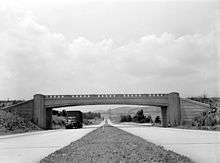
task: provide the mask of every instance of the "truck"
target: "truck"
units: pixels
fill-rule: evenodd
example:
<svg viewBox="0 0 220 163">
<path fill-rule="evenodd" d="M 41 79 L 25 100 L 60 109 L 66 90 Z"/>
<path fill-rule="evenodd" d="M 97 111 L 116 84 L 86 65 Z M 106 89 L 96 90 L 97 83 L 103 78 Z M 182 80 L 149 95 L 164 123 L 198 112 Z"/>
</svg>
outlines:
<svg viewBox="0 0 220 163">
<path fill-rule="evenodd" d="M 66 121 L 65 126 L 66 129 L 71 129 L 76 128 L 74 129 L 81 128 L 83 127 L 83 116 L 81 111 L 67 111 Z"/>
</svg>

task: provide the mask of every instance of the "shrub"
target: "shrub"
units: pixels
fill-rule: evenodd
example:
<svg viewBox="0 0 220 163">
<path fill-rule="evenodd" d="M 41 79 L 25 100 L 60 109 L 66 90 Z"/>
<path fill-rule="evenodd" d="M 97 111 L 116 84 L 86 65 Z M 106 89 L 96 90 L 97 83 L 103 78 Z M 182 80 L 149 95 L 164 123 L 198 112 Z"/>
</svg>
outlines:
<svg viewBox="0 0 220 163">
<path fill-rule="evenodd" d="M 209 114 L 204 120 L 204 125 L 207 126 L 213 126 L 217 124 L 217 122 L 214 116 L 214 114 Z"/>
<path fill-rule="evenodd" d="M 151 115 L 149 115 L 145 118 L 145 122 L 148 123 L 152 123 L 153 121 Z"/>
<path fill-rule="evenodd" d="M 192 122 L 192 126 L 199 126 L 197 127 L 204 126 L 214 126 L 218 124 L 218 116 L 215 115 L 218 115 L 214 112 L 210 112 L 206 113 L 208 112 L 204 112 L 200 115 L 195 117 Z"/>
<path fill-rule="evenodd" d="M 147 117 L 143 114 L 143 110 L 142 109 L 138 111 L 137 112 L 133 118 L 132 119 L 131 115 L 121 115 L 120 118 L 120 122 L 129 122 L 133 121 L 131 122 L 144 123 L 152 123 L 153 121 L 151 116 L 149 114 Z"/>
<path fill-rule="evenodd" d="M 145 123 L 146 122 L 146 118 L 143 113 L 143 112 L 142 108 L 141 110 L 137 111 L 136 115 L 132 118 L 132 121 L 135 122 Z"/>
<path fill-rule="evenodd" d="M 18 131 L 23 131 L 36 130 L 40 129 L 38 127 L 29 121 L 24 119 L 25 118 L 20 117 L 15 113 L 11 113 L 6 111 L 0 110 L 0 128 L 5 130 L 5 132 Z"/>
<path fill-rule="evenodd" d="M 161 121 L 160 116 L 156 116 L 155 121 L 153 122 L 161 124 Z"/>
<path fill-rule="evenodd" d="M 132 117 L 129 115 L 121 115 L 120 118 L 120 122 L 131 122 L 132 121 Z"/>
</svg>

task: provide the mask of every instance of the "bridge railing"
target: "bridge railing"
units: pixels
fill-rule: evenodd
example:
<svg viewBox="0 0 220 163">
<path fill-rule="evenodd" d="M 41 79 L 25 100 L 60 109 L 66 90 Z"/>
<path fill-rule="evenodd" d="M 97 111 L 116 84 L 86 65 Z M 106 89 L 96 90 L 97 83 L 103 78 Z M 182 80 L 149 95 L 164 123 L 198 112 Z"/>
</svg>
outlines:
<svg viewBox="0 0 220 163">
<path fill-rule="evenodd" d="M 136 98 L 153 97 L 160 97 L 167 96 L 167 94 L 86 94 L 82 95 L 45 95 L 45 98 L 50 99 L 54 99 L 71 98 L 86 98 L 84 99 L 89 98 Z"/>
</svg>

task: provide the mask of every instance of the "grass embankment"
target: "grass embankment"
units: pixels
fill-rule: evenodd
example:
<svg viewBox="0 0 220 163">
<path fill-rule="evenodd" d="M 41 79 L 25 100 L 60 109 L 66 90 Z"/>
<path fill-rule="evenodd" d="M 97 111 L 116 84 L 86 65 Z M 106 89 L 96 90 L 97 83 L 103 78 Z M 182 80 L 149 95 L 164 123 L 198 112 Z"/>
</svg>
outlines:
<svg viewBox="0 0 220 163">
<path fill-rule="evenodd" d="M 23 118 L 22 118 L 15 114 L 1 110 L 0 111 L 0 135 L 5 135 L 9 134 L 22 133 L 31 131 L 42 130 L 30 121 L 28 121 Z"/>
<path fill-rule="evenodd" d="M 189 158 L 164 149 L 163 147 L 158 146 L 143 139 L 137 136 L 131 134 L 115 127 L 108 125 L 103 126 L 105 127 L 101 127 L 93 131 L 82 138 L 59 150 L 51 154 L 42 160 L 41 159 L 41 163 L 70 163 L 87 162 L 106 163 L 104 162 L 113 163 L 125 162 L 128 163 L 135 163 L 133 162 L 142 163 L 146 162 L 150 163 L 154 162 L 173 163 L 180 162 L 185 163 L 192 162 Z"/>
<path fill-rule="evenodd" d="M 182 126 L 178 126 L 177 128 L 185 129 L 202 130 L 203 130 L 220 131 L 220 110 L 218 109 L 214 109 L 216 110 L 211 110 L 206 112 L 202 112 L 201 114 L 197 116 L 193 119 L 191 124 L 187 124 Z"/>
</svg>

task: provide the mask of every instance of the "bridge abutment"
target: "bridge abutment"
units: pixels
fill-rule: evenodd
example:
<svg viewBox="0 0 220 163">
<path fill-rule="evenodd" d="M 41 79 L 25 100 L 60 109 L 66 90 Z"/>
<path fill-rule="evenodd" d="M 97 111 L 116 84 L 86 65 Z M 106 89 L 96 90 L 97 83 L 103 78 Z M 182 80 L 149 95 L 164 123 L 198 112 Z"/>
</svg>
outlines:
<svg viewBox="0 0 220 163">
<path fill-rule="evenodd" d="M 181 121 L 181 113 L 180 100 L 179 93 L 174 92 L 169 94 L 168 95 L 168 99 L 167 116 L 167 123 L 171 126 L 176 126 L 180 125 Z"/>
<path fill-rule="evenodd" d="M 162 125 L 163 127 L 167 127 L 167 106 L 162 106 L 161 109 Z"/>
<path fill-rule="evenodd" d="M 46 124 L 48 123 L 46 123 L 47 117 L 46 119 L 47 115 L 47 111 L 45 107 L 45 99 L 44 95 L 39 94 L 35 94 L 37 95 L 34 95 L 34 113 L 33 117 L 34 123 L 38 125 L 40 128 L 44 129 L 48 129 Z"/>
<path fill-rule="evenodd" d="M 48 108 L 44 110 L 46 110 L 46 125 L 45 123 L 46 129 L 52 129 L 52 109 Z"/>
</svg>

